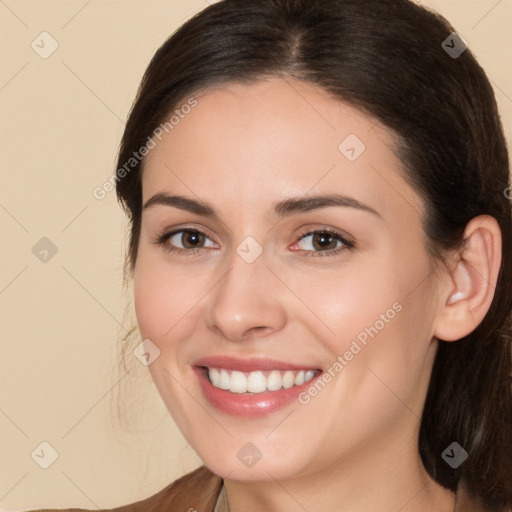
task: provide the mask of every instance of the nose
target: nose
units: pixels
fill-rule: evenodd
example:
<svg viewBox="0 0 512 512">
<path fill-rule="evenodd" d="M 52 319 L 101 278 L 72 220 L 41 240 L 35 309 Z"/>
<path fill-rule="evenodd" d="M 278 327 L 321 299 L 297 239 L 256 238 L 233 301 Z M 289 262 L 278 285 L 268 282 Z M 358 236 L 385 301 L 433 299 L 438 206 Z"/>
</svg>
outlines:
<svg viewBox="0 0 512 512">
<path fill-rule="evenodd" d="M 209 302 L 207 308 L 207 319 L 209 328 L 229 341 L 242 341 L 251 336 L 265 336 L 283 328 L 286 323 L 286 311 L 284 303 L 283 286 L 273 273 L 267 268 L 264 253 L 254 262 L 248 263 L 234 251 L 227 272 L 209 296 Z"/>
</svg>

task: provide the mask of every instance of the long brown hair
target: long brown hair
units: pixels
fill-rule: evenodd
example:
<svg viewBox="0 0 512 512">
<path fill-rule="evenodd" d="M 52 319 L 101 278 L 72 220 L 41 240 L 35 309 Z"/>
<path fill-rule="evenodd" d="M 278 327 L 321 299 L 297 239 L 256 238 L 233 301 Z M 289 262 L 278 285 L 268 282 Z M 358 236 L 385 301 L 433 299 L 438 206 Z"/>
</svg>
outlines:
<svg viewBox="0 0 512 512">
<path fill-rule="evenodd" d="M 126 164 L 184 99 L 207 87 L 232 82 L 246 83 L 270 76 L 289 76 L 312 83 L 377 119 L 394 132 L 399 142 L 398 156 L 404 164 L 405 177 L 427 204 L 427 215 L 422 220 L 433 261 L 442 262 L 445 251 L 461 249 L 465 224 L 482 213 L 496 217 L 502 232 L 502 262 L 492 304 L 483 322 L 471 333 L 457 342 L 440 342 L 421 422 L 419 448 L 426 470 L 440 484 L 454 491 L 462 478 L 471 492 L 493 507 L 512 503 L 512 394 L 511 390 L 512 270 L 512 223 L 509 164 L 507 149 L 493 91 L 485 73 L 445 18 L 407 0 L 224 0 L 206 8 L 176 31 L 157 51 L 146 70 L 122 138 L 117 167 L 126 171 L 118 174 L 117 197 L 129 216 L 131 233 L 124 274 L 132 274 L 137 255 L 142 209 L 141 175 L 144 159 L 127 169 Z M 441 457 L 443 450 L 455 440 L 468 452 L 470 458 L 454 470 Z M 457 44 L 460 56 L 446 50 Z"/>
</svg>

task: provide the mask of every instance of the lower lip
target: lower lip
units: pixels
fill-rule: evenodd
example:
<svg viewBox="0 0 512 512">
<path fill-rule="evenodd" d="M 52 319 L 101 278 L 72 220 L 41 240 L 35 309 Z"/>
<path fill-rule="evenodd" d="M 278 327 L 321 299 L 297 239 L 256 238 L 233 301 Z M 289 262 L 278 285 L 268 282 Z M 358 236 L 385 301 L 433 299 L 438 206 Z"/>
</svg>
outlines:
<svg viewBox="0 0 512 512">
<path fill-rule="evenodd" d="M 203 393 L 209 402 L 222 412 L 235 416 L 250 417 L 258 417 L 267 415 L 283 408 L 297 398 L 300 393 L 304 391 L 313 384 L 316 379 L 321 375 L 321 372 L 308 382 L 286 389 L 283 388 L 277 391 L 257 393 L 233 393 L 229 391 L 217 388 L 212 385 L 207 375 L 207 370 L 203 367 L 193 367 L 196 373 Z"/>
</svg>

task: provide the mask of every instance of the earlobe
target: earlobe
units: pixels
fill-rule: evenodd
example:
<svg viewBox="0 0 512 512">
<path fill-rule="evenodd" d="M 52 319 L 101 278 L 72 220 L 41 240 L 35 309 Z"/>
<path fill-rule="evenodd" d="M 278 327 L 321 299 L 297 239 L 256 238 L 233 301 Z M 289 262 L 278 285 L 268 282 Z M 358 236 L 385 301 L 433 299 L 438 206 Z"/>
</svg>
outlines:
<svg viewBox="0 0 512 512">
<path fill-rule="evenodd" d="M 465 234 L 465 244 L 462 253 L 457 255 L 457 259 L 449 275 L 450 279 L 444 293 L 439 296 L 442 302 L 435 322 L 434 337 L 446 341 L 456 341 L 471 333 L 482 321 L 490 307 L 494 294 L 501 261 L 501 232 L 496 219 L 487 215 L 481 215 L 471 220 L 466 227 Z"/>
</svg>

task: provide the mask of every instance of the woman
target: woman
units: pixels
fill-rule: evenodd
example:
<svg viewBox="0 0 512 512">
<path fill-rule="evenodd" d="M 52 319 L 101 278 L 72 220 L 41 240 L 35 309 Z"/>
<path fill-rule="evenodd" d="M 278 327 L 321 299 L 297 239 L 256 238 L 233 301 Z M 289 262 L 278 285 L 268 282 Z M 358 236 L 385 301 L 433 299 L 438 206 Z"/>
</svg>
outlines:
<svg viewBox="0 0 512 512">
<path fill-rule="evenodd" d="M 512 229 L 508 156 L 492 88 L 464 41 L 443 18 L 407 0 L 225 0 L 210 6 L 185 24 L 157 51 L 145 74 L 123 136 L 118 162 L 117 194 L 132 223 L 126 274 L 133 277 L 137 320 L 149 369 L 167 408 L 204 465 L 149 498 L 115 511 L 284 511 L 307 510 L 436 512 L 505 511 L 512 503 L 511 309 L 512 285 Z"/>
</svg>

